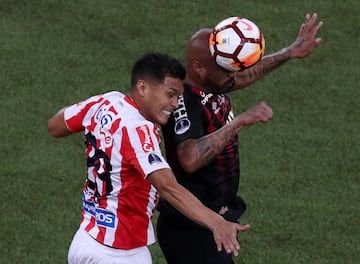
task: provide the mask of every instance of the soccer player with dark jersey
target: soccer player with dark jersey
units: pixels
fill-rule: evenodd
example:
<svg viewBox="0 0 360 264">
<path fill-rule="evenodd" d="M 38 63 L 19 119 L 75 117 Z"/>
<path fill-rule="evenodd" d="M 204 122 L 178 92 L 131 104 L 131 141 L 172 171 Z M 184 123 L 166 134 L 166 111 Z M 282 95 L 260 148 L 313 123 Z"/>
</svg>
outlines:
<svg viewBox="0 0 360 264">
<path fill-rule="evenodd" d="M 255 124 L 259 121 L 266 122 L 272 118 L 272 109 L 262 101 L 235 118 L 231 108 L 229 97 L 224 94 L 207 93 L 195 87 L 184 83 L 184 93 L 179 97 L 179 107 L 174 113 L 168 124 L 163 127 L 163 133 L 166 144 L 167 159 L 179 183 L 185 187 L 197 197 L 203 204 L 229 221 L 236 222 L 245 210 L 245 205 L 241 197 L 237 195 L 239 184 L 239 159 L 237 133 L 243 126 Z M 211 232 L 187 218 L 164 200 L 160 199 L 158 207 L 160 214 L 157 224 L 157 231 L 159 242 L 168 263 L 231 263 L 232 255 L 223 250 L 219 252 L 216 248 L 216 244 L 211 241 Z M 193 142 L 199 139 L 203 139 L 204 146 L 210 143 L 217 148 L 228 140 L 228 142 L 208 164 L 194 171 L 186 171 L 179 160 L 178 149 L 185 142 Z M 213 142 L 208 136 L 218 132 L 223 135 L 219 142 Z M 181 154 L 181 159 L 194 159 L 190 152 Z M 208 149 L 202 158 L 207 159 L 206 155 L 214 155 L 214 149 Z"/>
<path fill-rule="evenodd" d="M 291 45 L 275 53 L 265 56 L 255 65 L 243 71 L 235 72 L 228 71 L 219 66 L 211 55 L 209 48 L 209 39 L 212 29 L 208 28 L 202 29 L 195 33 L 190 39 L 186 48 L 186 75 L 183 94 L 179 99 L 179 108 L 174 111 L 166 125 L 162 127 L 167 155 L 167 159 L 178 181 L 195 195 L 208 207 L 230 221 L 237 222 L 245 210 L 245 203 L 239 195 L 240 165 L 238 149 L 238 133 L 242 127 L 255 124 L 257 121 L 266 122 L 272 117 L 272 109 L 262 102 L 235 117 L 227 93 L 247 87 L 290 59 L 307 57 L 320 43 L 321 39 L 315 36 L 322 25 L 321 21 L 317 23 L 317 13 L 312 15 L 307 14 L 296 39 Z M 180 213 L 164 200 L 160 199 L 158 209 L 160 213 L 157 224 L 157 233 L 160 246 L 168 264 L 226 264 L 233 263 L 232 255 L 224 251 L 218 252 L 209 231 L 196 224 Z M 258 113 L 258 118 L 250 118 L 254 112 Z"/>
<path fill-rule="evenodd" d="M 239 159 L 237 134 L 235 135 L 216 157 L 207 164 L 196 171 L 196 178 L 186 172 L 181 166 L 178 161 L 176 153 L 176 146 L 187 139 L 199 139 L 218 130 L 229 122 L 233 120 L 234 116 L 231 106 L 229 97 L 225 94 L 216 95 L 211 93 L 207 93 L 189 84 L 184 84 L 184 92 L 179 101 L 179 107 L 174 113 L 168 124 L 164 127 L 163 132 L 165 138 L 167 158 L 172 167 L 176 172 L 179 182 L 193 193 L 208 207 L 217 212 L 223 212 L 222 215 L 232 221 L 236 221 L 245 209 L 244 204 L 240 198 L 236 196 L 239 185 Z M 229 209 L 233 208 L 235 206 L 240 210 L 233 216 L 231 216 Z M 230 202 L 235 203 L 231 207 L 226 203 Z M 187 158 L 191 159 L 193 157 L 189 156 Z"/>
</svg>

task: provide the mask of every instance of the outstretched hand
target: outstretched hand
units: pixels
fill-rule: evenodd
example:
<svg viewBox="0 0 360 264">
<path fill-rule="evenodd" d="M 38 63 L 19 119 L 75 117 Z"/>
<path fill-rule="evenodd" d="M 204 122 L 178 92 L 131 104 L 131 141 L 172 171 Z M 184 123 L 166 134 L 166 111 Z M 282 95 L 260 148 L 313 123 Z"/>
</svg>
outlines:
<svg viewBox="0 0 360 264">
<path fill-rule="evenodd" d="M 292 58 L 302 58 L 308 56 L 313 50 L 316 47 L 320 44 L 321 38 L 317 37 L 316 34 L 323 24 L 323 22 L 321 21 L 317 23 L 317 17 L 318 17 L 317 13 L 312 14 L 314 15 L 306 14 L 305 21 L 301 26 L 299 32 L 297 39 L 289 46 Z"/>
<path fill-rule="evenodd" d="M 251 225 L 241 225 L 237 223 L 234 223 L 226 221 L 225 222 L 224 224 L 219 226 L 220 228 L 213 230 L 213 234 L 215 242 L 217 246 L 218 251 L 220 251 L 224 248 L 225 251 L 229 254 L 233 254 L 234 256 L 238 256 L 238 252 L 240 249 L 240 245 L 237 239 L 237 236 L 238 232 L 243 232 L 249 230 L 250 226 Z"/>
</svg>

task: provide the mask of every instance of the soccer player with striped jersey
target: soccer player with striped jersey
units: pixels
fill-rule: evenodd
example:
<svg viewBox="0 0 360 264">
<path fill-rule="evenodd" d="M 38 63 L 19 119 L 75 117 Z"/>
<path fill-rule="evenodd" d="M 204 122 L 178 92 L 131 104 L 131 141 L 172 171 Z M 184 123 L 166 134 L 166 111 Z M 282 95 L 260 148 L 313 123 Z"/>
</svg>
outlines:
<svg viewBox="0 0 360 264">
<path fill-rule="evenodd" d="M 158 194 L 183 214 L 195 222 L 211 231 L 218 251 L 224 250 L 237 256 L 240 247 L 237 240 L 237 232 L 249 230 L 249 226 L 226 221 L 222 216 L 204 206 L 198 199 L 178 183 L 160 149 L 160 139 L 157 125 L 165 125 L 170 115 L 178 106 L 178 99 L 184 89 L 182 81 L 185 76 L 185 68 L 175 59 L 165 54 L 148 53 L 136 61 L 132 69 L 130 94 L 126 95 L 115 91 L 93 96 L 81 102 L 63 108 L 48 120 L 48 129 L 53 137 L 62 137 L 81 132 L 85 135 L 87 163 L 87 174 L 82 195 L 82 215 L 80 225 L 69 248 L 68 263 L 72 264 L 103 263 L 115 263 L 144 264 L 153 263 L 147 246 L 155 242 L 152 218 L 158 198 Z"/>
</svg>

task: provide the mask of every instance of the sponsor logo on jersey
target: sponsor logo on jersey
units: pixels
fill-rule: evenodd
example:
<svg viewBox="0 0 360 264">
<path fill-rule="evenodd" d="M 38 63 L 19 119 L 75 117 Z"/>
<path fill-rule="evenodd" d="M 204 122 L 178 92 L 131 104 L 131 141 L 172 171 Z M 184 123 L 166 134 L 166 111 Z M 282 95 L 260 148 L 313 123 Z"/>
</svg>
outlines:
<svg viewBox="0 0 360 264">
<path fill-rule="evenodd" d="M 105 129 L 100 128 L 100 134 L 103 138 L 105 143 L 105 147 L 106 145 L 107 147 L 111 145 L 113 138 L 111 134 L 111 133 L 108 132 L 108 130 L 103 130 Z"/>
<path fill-rule="evenodd" d="M 204 98 L 201 100 L 202 105 L 205 105 L 213 95 L 214 94 L 210 93 L 207 94 L 202 91 L 200 91 L 200 95 Z"/>
<path fill-rule="evenodd" d="M 84 195 L 83 198 L 83 206 L 84 210 L 90 214 L 95 217 L 97 224 L 103 226 L 113 228 L 115 227 L 115 216 L 114 214 L 110 212 L 96 207 L 94 202 L 89 202 L 84 199 Z"/>
<path fill-rule="evenodd" d="M 142 125 L 144 126 L 137 127 L 136 130 L 138 134 L 144 152 L 151 152 L 155 150 L 154 145 L 150 135 L 150 130 L 148 126 L 146 125 Z"/>
<path fill-rule="evenodd" d="M 102 116 L 100 120 L 101 126 L 103 128 L 109 125 L 109 123 L 110 125 L 113 119 L 112 115 L 108 114 L 106 114 Z"/>
<path fill-rule="evenodd" d="M 115 113 L 110 110 L 108 105 L 106 104 L 109 102 L 105 102 L 103 106 L 101 106 L 95 115 L 95 119 L 97 123 L 100 123 L 100 126 L 103 128 L 111 126 L 112 122 L 114 119 Z"/>
<path fill-rule="evenodd" d="M 190 123 L 189 119 L 185 118 L 183 119 L 182 119 L 177 122 L 176 122 L 175 126 L 174 130 L 175 128 L 175 133 L 178 135 L 185 133 L 190 127 Z"/>
<path fill-rule="evenodd" d="M 154 153 L 150 153 L 148 157 L 148 161 L 150 165 L 157 165 L 162 163 L 162 161 L 160 157 Z"/>
<path fill-rule="evenodd" d="M 180 95 L 178 102 L 179 106 L 173 113 L 175 122 L 174 132 L 178 135 L 185 133 L 190 127 L 191 125 L 190 119 L 189 121 L 188 117 L 184 101 L 183 95 Z"/>
</svg>

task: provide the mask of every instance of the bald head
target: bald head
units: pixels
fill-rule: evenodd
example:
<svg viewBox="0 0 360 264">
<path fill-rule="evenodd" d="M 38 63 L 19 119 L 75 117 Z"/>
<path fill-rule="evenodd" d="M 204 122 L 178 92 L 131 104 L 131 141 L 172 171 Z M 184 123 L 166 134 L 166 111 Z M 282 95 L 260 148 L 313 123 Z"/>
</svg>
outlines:
<svg viewBox="0 0 360 264">
<path fill-rule="evenodd" d="M 212 31 L 212 29 L 210 28 L 203 28 L 196 32 L 189 40 L 186 47 L 186 65 L 190 65 L 194 61 L 198 61 L 203 64 L 206 64 L 210 59 L 211 61 L 211 56 L 209 46 L 209 38 Z"/>
<path fill-rule="evenodd" d="M 234 73 L 230 72 L 219 66 L 210 52 L 209 39 L 213 29 L 209 28 L 203 28 L 196 32 L 189 40 L 186 47 L 186 75 L 185 82 L 207 92 L 218 94 L 226 93 L 233 89 L 235 84 Z"/>
</svg>

